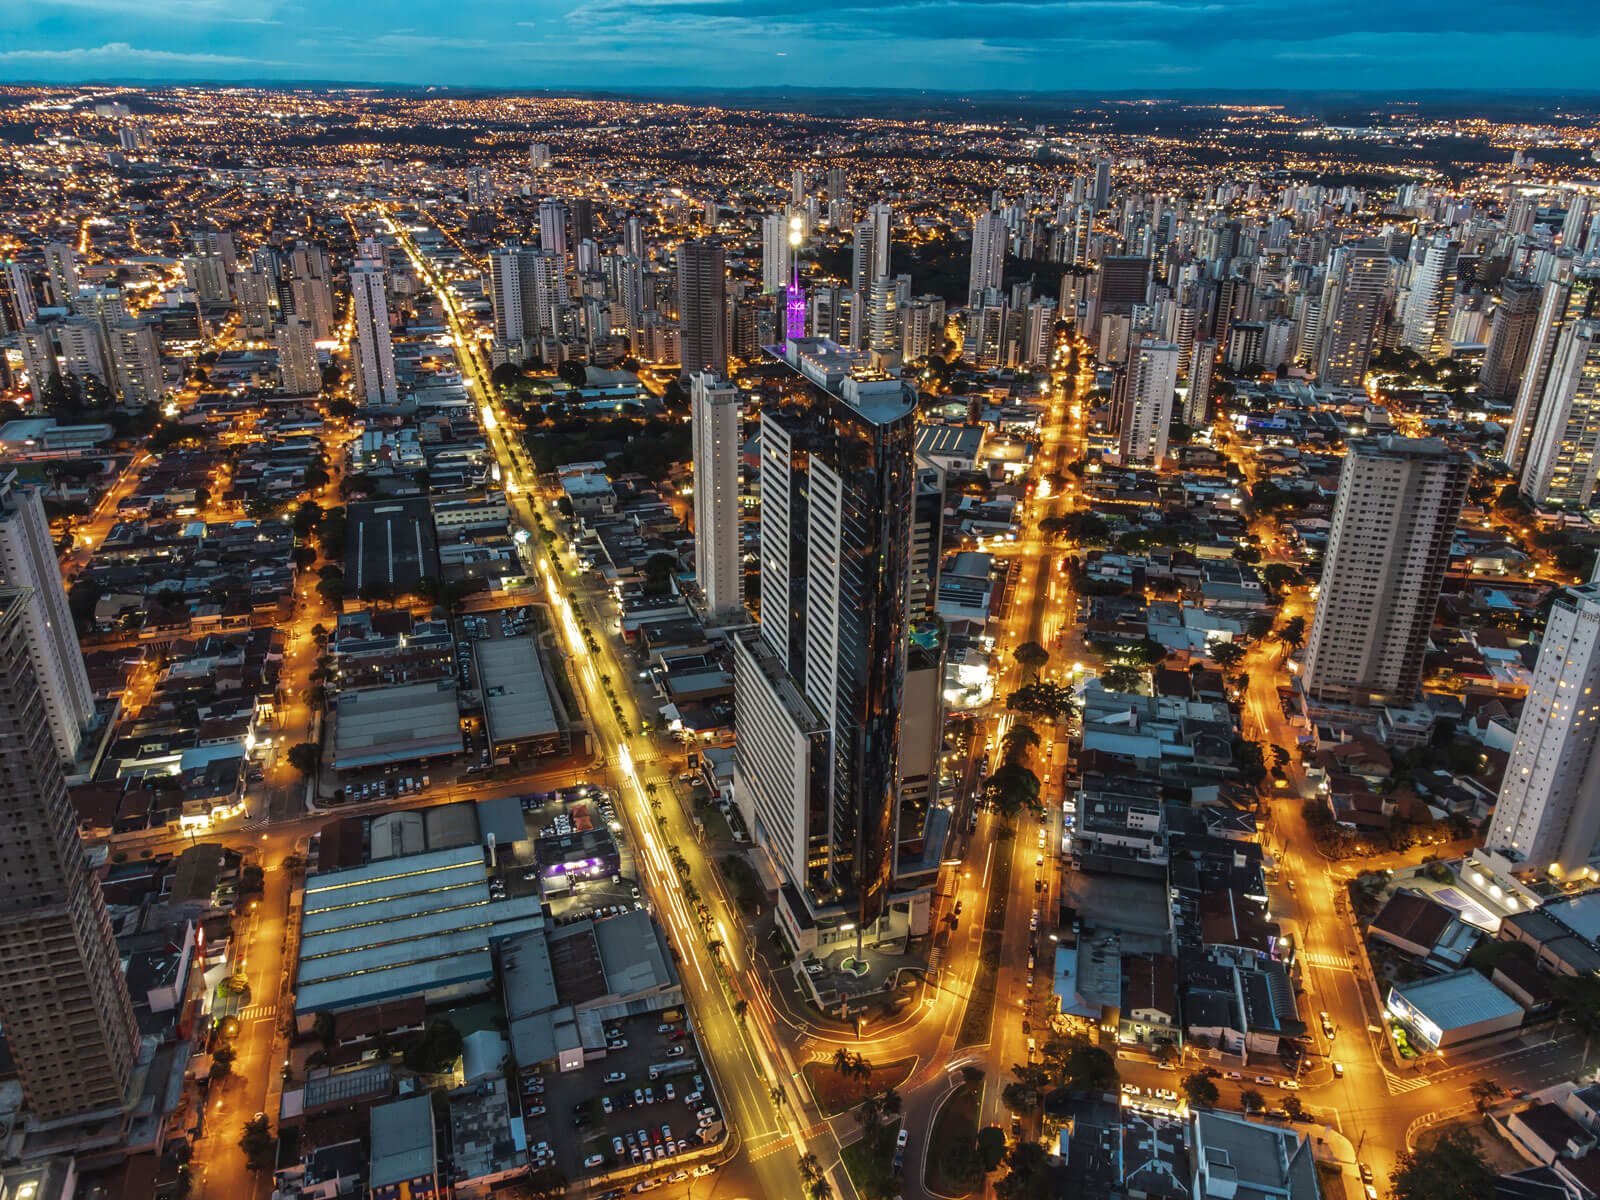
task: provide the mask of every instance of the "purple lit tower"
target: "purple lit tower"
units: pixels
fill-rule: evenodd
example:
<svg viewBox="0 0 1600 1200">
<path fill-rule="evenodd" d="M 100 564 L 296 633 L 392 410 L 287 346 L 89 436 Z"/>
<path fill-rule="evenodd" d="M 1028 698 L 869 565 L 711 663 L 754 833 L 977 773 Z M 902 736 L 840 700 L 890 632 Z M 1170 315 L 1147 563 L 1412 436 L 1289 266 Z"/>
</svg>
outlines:
<svg viewBox="0 0 1600 1200">
<path fill-rule="evenodd" d="M 793 341 L 805 337 L 805 296 L 798 277 L 799 250 L 802 240 L 802 220 L 798 215 L 790 219 L 789 241 L 793 263 L 793 275 L 785 293 L 785 341 Z"/>
</svg>

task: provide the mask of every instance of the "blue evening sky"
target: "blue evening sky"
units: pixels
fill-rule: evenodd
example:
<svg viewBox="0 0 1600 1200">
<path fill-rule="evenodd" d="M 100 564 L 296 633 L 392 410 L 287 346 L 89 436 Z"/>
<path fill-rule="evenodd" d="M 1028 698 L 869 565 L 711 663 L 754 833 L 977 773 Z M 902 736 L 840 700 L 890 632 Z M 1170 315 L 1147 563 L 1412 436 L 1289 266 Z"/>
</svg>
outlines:
<svg viewBox="0 0 1600 1200">
<path fill-rule="evenodd" d="M 1589 0 L 1462 0 L 1446 5 L 1420 0 L 797 0 L 404 0 L 0 0 L 0 81 L 305 79 L 522 87 L 668 88 L 675 86 L 776 86 L 929 88 L 943 90 L 1150 90 L 1197 87 L 1409 90 L 1444 87 L 1547 87 L 1600 91 L 1600 28 Z"/>
</svg>

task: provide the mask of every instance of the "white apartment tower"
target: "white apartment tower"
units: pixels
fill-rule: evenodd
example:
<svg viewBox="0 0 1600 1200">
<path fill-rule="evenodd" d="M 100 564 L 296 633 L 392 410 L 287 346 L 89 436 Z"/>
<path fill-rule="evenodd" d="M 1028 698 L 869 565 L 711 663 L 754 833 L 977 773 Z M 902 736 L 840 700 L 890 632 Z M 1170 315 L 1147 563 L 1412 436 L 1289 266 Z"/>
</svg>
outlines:
<svg viewBox="0 0 1600 1200">
<path fill-rule="evenodd" d="M 1159 467 L 1166 455 L 1180 355 L 1179 347 L 1173 343 L 1145 342 L 1134 348 L 1127 368 L 1126 391 L 1119 416 L 1121 463 Z"/>
<path fill-rule="evenodd" d="M 1599 466 L 1595 455 L 1600 448 L 1600 321 L 1581 321 L 1561 333 L 1527 449 L 1519 489 L 1533 504 L 1587 508 L 1594 496 Z"/>
<path fill-rule="evenodd" d="M 1352 703 L 1411 702 L 1419 690 L 1425 653 L 1458 518 L 1473 470 L 1466 456 L 1447 449 L 1441 440 L 1386 437 L 1350 440 L 1341 474 L 1315 616 L 1305 658 L 1306 689 L 1314 699 Z"/>
<path fill-rule="evenodd" d="M 1403 343 L 1425 357 L 1437 358 L 1448 351 L 1449 324 L 1456 284 L 1460 245 L 1445 234 L 1439 234 L 1425 248 L 1422 260 L 1413 271 L 1411 288 L 1404 314 Z"/>
<path fill-rule="evenodd" d="M 696 372 L 690 377 L 693 449 L 696 579 L 708 610 L 714 614 L 736 613 L 742 604 L 741 521 L 739 486 L 739 462 L 741 447 L 741 423 L 737 390 L 711 372 Z"/>
<path fill-rule="evenodd" d="M 283 392 L 292 395 L 310 395 L 320 392 L 322 382 L 312 322 L 297 316 L 290 318 L 276 329 L 276 339 L 280 382 Z"/>
<path fill-rule="evenodd" d="M 1517 861 L 1571 872 L 1589 863 L 1600 833 L 1600 761 L 1596 755 L 1600 713 L 1600 584 L 1594 578 L 1587 584 L 1565 590 L 1552 605 L 1485 845 Z"/>
<path fill-rule="evenodd" d="M 68 763 L 76 758 L 85 729 L 93 716 L 93 694 L 68 606 L 59 566 L 41 500 L 35 488 L 18 483 L 15 470 L 0 475 L 0 587 L 29 590 L 23 619 L 30 658 L 43 700 L 53 742 L 59 757 Z"/>
<path fill-rule="evenodd" d="M 363 243 L 363 256 L 357 259 L 350 272 L 350 281 L 354 304 L 357 380 L 366 403 L 371 406 L 392 404 L 399 400 L 385 290 L 385 276 L 380 257 L 367 253 L 372 243 Z"/>
<path fill-rule="evenodd" d="M 764 215 L 762 222 L 762 247 L 763 291 L 769 293 L 781 293 L 789 286 L 792 264 L 792 249 L 789 239 L 789 224 L 787 216 L 781 212 Z"/>
<path fill-rule="evenodd" d="M 1389 257 L 1387 248 L 1380 243 L 1362 243 L 1342 249 L 1342 264 L 1325 298 L 1326 327 L 1323 333 L 1318 375 L 1320 382 L 1328 386 L 1361 388 L 1371 357 L 1374 337 L 1388 281 Z"/>
<path fill-rule="evenodd" d="M 124 402 L 131 405 L 159 404 L 164 396 L 164 378 L 160 358 L 160 348 L 155 326 L 147 321 L 124 319 L 111 325 L 108 334 L 117 389 Z"/>
<path fill-rule="evenodd" d="M 1008 238 L 1008 230 L 1002 215 L 992 210 L 978 215 L 973 227 L 968 295 L 969 305 L 988 289 L 999 289 L 1002 285 L 1004 261 Z"/>
</svg>

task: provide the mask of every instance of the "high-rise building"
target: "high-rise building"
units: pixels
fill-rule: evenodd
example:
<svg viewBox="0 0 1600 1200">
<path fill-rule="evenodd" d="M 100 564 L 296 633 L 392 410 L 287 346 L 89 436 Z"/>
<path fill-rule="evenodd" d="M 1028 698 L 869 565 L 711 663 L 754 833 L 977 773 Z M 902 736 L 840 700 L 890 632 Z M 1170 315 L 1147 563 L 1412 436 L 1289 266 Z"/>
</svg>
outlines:
<svg viewBox="0 0 1600 1200">
<path fill-rule="evenodd" d="M 52 303 L 57 306 L 70 308 L 75 304 L 79 285 L 76 249 L 68 243 L 52 242 L 43 247 L 48 289 Z"/>
<path fill-rule="evenodd" d="M 37 488 L 18 482 L 16 470 L 0 473 L 0 587 L 25 590 L 30 598 L 22 619 L 27 627 L 35 679 L 41 692 L 53 742 L 61 759 L 70 762 L 77 757 L 84 731 L 94 715 L 93 695 L 67 601 L 47 517 Z"/>
<path fill-rule="evenodd" d="M 59 359 L 63 375 L 75 377 L 80 384 L 86 385 L 93 379 L 110 391 L 113 385 L 113 379 L 107 359 L 107 347 L 102 325 L 96 318 L 80 315 L 67 318 L 55 324 L 54 329 L 59 349 Z"/>
<path fill-rule="evenodd" d="M 21 264 L 8 260 L 0 273 L 0 294 L 4 299 L 7 306 L 7 318 L 13 331 L 34 323 L 37 316 L 38 306 L 32 274 Z"/>
<path fill-rule="evenodd" d="M 36 670 L 39 598 L 10 587 L 0 592 L 0 816 L 7 834 L 0 842 L 0 1014 L 29 1109 L 38 1121 L 48 1122 L 121 1109 L 127 1097 L 141 1043 L 100 885 L 86 863 L 51 730 L 53 723 Z"/>
<path fill-rule="evenodd" d="M 1403 344 L 1426 357 L 1439 357 L 1449 351 L 1449 323 L 1455 291 L 1460 244 L 1441 232 L 1425 247 L 1422 261 L 1415 267 L 1404 315 Z"/>
<path fill-rule="evenodd" d="M 1587 275 L 1552 279 L 1545 284 L 1527 358 L 1505 440 L 1503 458 L 1514 470 L 1523 466 L 1544 397 L 1551 369 L 1563 335 L 1576 321 L 1600 317 L 1600 277 Z"/>
<path fill-rule="evenodd" d="M 1098 283 L 1098 312 L 1102 315 L 1109 313 L 1123 315 L 1130 314 L 1135 306 L 1147 304 L 1151 260 L 1146 256 L 1123 255 L 1107 255 L 1102 260 Z"/>
<path fill-rule="evenodd" d="M 678 297 L 682 351 L 682 373 L 686 376 L 708 369 L 718 376 L 726 376 L 728 359 L 725 266 L 724 248 L 718 242 L 692 241 L 680 245 L 677 254 Z"/>
<path fill-rule="evenodd" d="M 557 200 L 547 200 L 540 204 L 538 210 L 538 218 L 540 233 L 540 248 L 565 255 L 569 251 L 568 236 L 568 214 L 566 206 Z"/>
<path fill-rule="evenodd" d="M 156 326 L 148 320 L 123 319 L 112 324 L 108 331 L 114 377 L 118 393 L 125 404 L 134 405 L 160 404 L 165 394 L 165 382 L 161 364 L 160 347 Z"/>
<path fill-rule="evenodd" d="M 777 293 L 785 291 L 790 282 L 793 252 L 790 242 L 789 220 L 786 214 L 779 212 L 765 215 L 762 220 L 762 246 L 763 290 L 768 293 Z"/>
<path fill-rule="evenodd" d="M 917 487 L 914 505 L 908 593 L 911 620 L 930 617 L 936 614 L 941 567 L 945 492 L 945 473 L 937 468 L 919 467 L 917 471 Z"/>
<path fill-rule="evenodd" d="M 1344 248 L 1332 295 L 1323 306 L 1326 325 L 1322 339 L 1318 378 L 1323 385 L 1356 388 L 1363 386 L 1387 284 L 1390 260 L 1387 248 L 1380 242 L 1363 242 Z"/>
<path fill-rule="evenodd" d="M 1530 437 L 1519 485 L 1520 492 L 1533 504 L 1587 509 L 1594 494 L 1600 462 L 1596 455 L 1600 448 L 1600 321 L 1579 321 L 1562 331 Z"/>
<path fill-rule="evenodd" d="M 1130 352 L 1125 391 L 1118 417 L 1118 430 L 1122 463 L 1159 467 L 1166 455 L 1178 370 L 1179 348 L 1173 343 L 1142 342 Z"/>
<path fill-rule="evenodd" d="M 1003 269 L 1009 234 L 1004 218 L 998 212 L 984 211 L 975 219 L 972 236 L 969 275 L 968 304 L 977 303 L 984 291 L 1001 288 L 1003 279 Z"/>
<path fill-rule="evenodd" d="M 367 406 L 378 406 L 397 403 L 398 392 L 393 353 L 392 335 L 389 324 L 384 272 L 380 258 L 368 251 L 377 249 L 372 243 L 363 243 L 363 253 L 350 270 L 350 283 L 353 297 L 356 355 L 356 378 Z"/>
<path fill-rule="evenodd" d="M 291 395 L 310 395 L 320 392 L 322 380 L 312 323 L 295 315 L 276 329 L 276 339 L 280 384 L 283 391 Z"/>
<path fill-rule="evenodd" d="M 1305 658 L 1307 689 L 1315 699 L 1363 704 L 1378 702 L 1410 703 L 1419 691 L 1423 661 L 1459 515 L 1472 474 L 1470 459 L 1446 448 L 1442 440 L 1387 436 L 1350 440 L 1341 473 L 1314 620 Z"/>
<path fill-rule="evenodd" d="M 329 261 L 325 248 L 316 243 L 302 243 L 290 254 L 291 281 L 290 285 L 294 314 L 310 322 L 315 340 L 327 340 L 334 335 L 334 310 Z"/>
<path fill-rule="evenodd" d="M 272 324 L 272 311 L 271 304 L 275 288 L 266 271 L 252 268 L 239 271 L 234 277 L 240 329 L 249 338 L 263 338 L 267 336 Z"/>
<path fill-rule="evenodd" d="M 1193 348 L 1188 391 L 1185 398 L 1183 413 L 1183 423 L 1194 431 L 1209 426 L 1209 402 L 1218 349 L 1216 341 L 1209 339 L 1202 339 L 1195 342 Z"/>
<path fill-rule="evenodd" d="M 739 485 L 739 461 L 742 448 L 741 422 L 737 390 L 708 371 L 691 374 L 691 411 L 693 446 L 695 545 L 696 580 L 708 610 L 714 614 L 736 613 L 742 605 L 742 539 Z"/>
<path fill-rule="evenodd" d="M 54 336 L 54 323 L 27 325 L 18 333 L 24 368 L 28 373 L 31 395 L 36 404 L 44 404 L 45 390 L 52 376 L 62 374 Z"/>
<path fill-rule="evenodd" d="M 1540 289 L 1527 278 L 1513 277 L 1501 283 L 1497 305 L 1492 317 L 1491 330 L 1479 376 L 1485 393 L 1494 399 L 1508 400 L 1515 396 L 1526 366 L 1538 320 Z"/>
<path fill-rule="evenodd" d="M 1096 212 L 1103 211 L 1109 206 L 1111 190 L 1110 174 L 1111 162 L 1109 158 L 1102 157 L 1096 159 L 1093 164 L 1093 175 L 1089 201 Z"/>
<path fill-rule="evenodd" d="M 1561 592 L 1551 607 L 1486 841 L 1487 848 L 1517 861 L 1570 873 L 1586 866 L 1595 855 L 1600 832 L 1600 693 L 1600 581 L 1594 580 Z"/>
<path fill-rule="evenodd" d="M 756 840 L 785 885 L 780 891 L 779 920 L 797 947 L 812 948 L 906 932 L 897 915 L 906 911 L 891 894 L 899 770 L 900 721 L 906 665 L 910 560 L 913 538 L 915 391 L 900 379 L 867 369 L 864 359 L 820 338 L 787 344 L 786 403 L 763 414 L 760 532 L 763 590 L 759 631 L 735 638 L 736 796 Z M 793 603 L 792 580 L 804 579 L 803 607 Z"/>
</svg>

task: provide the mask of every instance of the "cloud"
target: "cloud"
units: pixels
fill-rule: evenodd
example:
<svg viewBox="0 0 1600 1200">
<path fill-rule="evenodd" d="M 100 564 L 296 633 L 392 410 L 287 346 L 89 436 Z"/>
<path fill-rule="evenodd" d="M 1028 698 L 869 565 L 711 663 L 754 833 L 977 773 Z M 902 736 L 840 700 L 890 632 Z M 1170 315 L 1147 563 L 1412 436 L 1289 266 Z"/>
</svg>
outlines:
<svg viewBox="0 0 1600 1200">
<path fill-rule="evenodd" d="M 271 17 L 276 5 L 269 0 L 260 0 L 252 6 L 259 11 L 249 15 L 241 15 L 234 0 L 24 0 L 23 4 L 12 0 L 0 0 L 0 14 L 16 15 L 21 23 L 38 23 L 44 10 L 64 10 L 124 17 L 133 22 L 176 21 L 221 24 L 273 25 L 280 23 Z"/>
<path fill-rule="evenodd" d="M 284 66 L 288 64 L 249 57 L 199 52 L 183 52 L 136 48 L 125 42 L 114 42 L 95 47 L 83 47 L 0 51 L 0 62 L 26 64 L 124 68 L 139 66 L 199 67 L 204 66 Z"/>
</svg>

